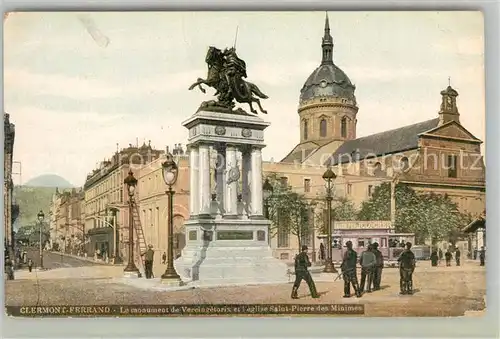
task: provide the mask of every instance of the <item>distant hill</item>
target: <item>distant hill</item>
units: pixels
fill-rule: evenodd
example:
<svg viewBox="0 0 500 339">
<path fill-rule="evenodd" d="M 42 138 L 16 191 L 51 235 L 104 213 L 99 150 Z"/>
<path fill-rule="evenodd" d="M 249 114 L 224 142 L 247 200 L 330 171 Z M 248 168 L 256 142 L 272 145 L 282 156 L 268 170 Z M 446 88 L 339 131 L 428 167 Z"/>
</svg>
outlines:
<svg viewBox="0 0 500 339">
<path fill-rule="evenodd" d="M 73 188 L 74 186 L 65 179 L 57 175 L 53 174 L 48 174 L 42 175 L 33 178 L 22 186 L 36 187 L 40 187 L 63 188 L 61 189 L 68 188 Z"/>
<path fill-rule="evenodd" d="M 49 210 L 53 195 L 56 191 L 56 187 L 39 187 L 19 186 L 15 186 L 13 192 L 13 196 L 16 202 L 19 206 L 19 216 L 14 225 L 15 229 L 37 223 L 37 215 L 40 210 L 44 211 L 46 221 L 48 222 L 50 217 Z M 60 193 L 64 190 L 59 189 Z"/>
</svg>

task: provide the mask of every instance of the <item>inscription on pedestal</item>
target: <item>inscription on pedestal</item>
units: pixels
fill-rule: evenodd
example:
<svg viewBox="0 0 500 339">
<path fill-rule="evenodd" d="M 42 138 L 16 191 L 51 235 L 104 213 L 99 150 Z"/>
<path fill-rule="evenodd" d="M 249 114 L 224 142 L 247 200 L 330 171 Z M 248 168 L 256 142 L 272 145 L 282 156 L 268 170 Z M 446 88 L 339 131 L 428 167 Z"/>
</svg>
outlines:
<svg viewBox="0 0 500 339">
<path fill-rule="evenodd" d="M 194 241 L 197 240 L 197 231 L 190 231 L 188 236 L 190 241 Z"/>
<path fill-rule="evenodd" d="M 253 231 L 218 231 L 217 234 L 217 240 L 253 240 Z"/>
<path fill-rule="evenodd" d="M 260 230 L 258 231 L 257 232 L 257 240 L 259 241 L 263 241 L 267 240 L 265 238 L 265 231 Z"/>
</svg>

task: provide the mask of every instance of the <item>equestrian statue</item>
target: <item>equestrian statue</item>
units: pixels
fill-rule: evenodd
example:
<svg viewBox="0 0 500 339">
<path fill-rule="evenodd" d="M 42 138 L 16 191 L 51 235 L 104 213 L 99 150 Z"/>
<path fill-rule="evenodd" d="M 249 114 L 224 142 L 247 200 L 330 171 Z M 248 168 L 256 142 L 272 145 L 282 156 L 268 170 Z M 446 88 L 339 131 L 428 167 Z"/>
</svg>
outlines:
<svg viewBox="0 0 500 339">
<path fill-rule="evenodd" d="M 261 112 L 267 114 L 267 111 L 262 108 L 259 98 L 264 99 L 268 98 L 256 85 L 243 79 L 247 77 L 246 68 L 246 63 L 238 57 L 234 48 L 227 48 L 223 51 L 215 47 L 210 46 L 208 50 L 205 60 L 208 66 L 208 74 L 206 79 L 198 78 L 196 82 L 189 87 L 189 91 L 197 86 L 203 93 L 207 93 L 202 86 L 203 84 L 216 90 L 214 96 L 217 96 L 218 101 L 210 101 L 202 103 L 200 108 L 224 112 L 238 113 L 234 109 L 235 106 L 234 99 L 239 103 L 248 103 L 253 114 L 259 114 L 252 106 L 253 102 L 257 103 Z"/>
</svg>

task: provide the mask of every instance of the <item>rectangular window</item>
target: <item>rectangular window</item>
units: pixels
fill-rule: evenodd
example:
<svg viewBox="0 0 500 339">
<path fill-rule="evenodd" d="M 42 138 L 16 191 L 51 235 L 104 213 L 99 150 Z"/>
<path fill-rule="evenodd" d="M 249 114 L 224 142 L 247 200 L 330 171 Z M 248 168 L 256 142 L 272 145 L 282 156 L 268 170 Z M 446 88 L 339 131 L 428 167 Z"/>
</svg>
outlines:
<svg viewBox="0 0 500 339">
<path fill-rule="evenodd" d="M 283 188 L 289 187 L 288 186 L 288 178 L 286 177 L 281 177 L 280 179 L 280 183 Z"/>
<path fill-rule="evenodd" d="M 304 191 L 305 193 L 309 193 L 311 189 L 310 183 L 311 185 L 311 180 L 309 179 L 304 179 Z"/>
<path fill-rule="evenodd" d="M 286 227 L 284 226 L 279 226 L 278 229 L 278 242 L 277 246 L 280 248 L 288 248 L 289 246 L 289 233 Z"/>
<path fill-rule="evenodd" d="M 368 196 L 371 197 L 373 193 L 373 185 L 368 185 Z"/>
<path fill-rule="evenodd" d="M 347 194 L 350 195 L 352 194 L 352 184 L 347 184 Z"/>
<path fill-rule="evenodd" d="M 150 227 L 153 227 L 154 225 L 153 218 L 152 209 L 149 209 L 149 219 Z"/>
<path fill-rule="evenodd" d="M 456 155 L 448 155 L 447 159 L 448 177 L 453 178 L 457 178 L 457 159 Z"/>
</svg>

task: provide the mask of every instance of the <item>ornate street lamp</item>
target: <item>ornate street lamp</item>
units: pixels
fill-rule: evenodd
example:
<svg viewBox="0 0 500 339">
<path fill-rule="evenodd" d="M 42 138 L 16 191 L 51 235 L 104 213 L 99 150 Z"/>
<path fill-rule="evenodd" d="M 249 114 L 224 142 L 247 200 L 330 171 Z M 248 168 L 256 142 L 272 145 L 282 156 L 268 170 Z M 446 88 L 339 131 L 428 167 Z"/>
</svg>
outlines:
<svg viewBox="0 0 500 339">
<path fill-rule="evenodd" d="M 327 207 L 327 219 L 328 224 L 327 247 L 327 259 L 325 264 L 324 273 L 336 273 L 337 271 L 334 266 L 332 260 L 332 199 L 333 201 L 332 192 L 332 182 L 336 179 L 336 175 L 329 167 L 325 172 L 322 177 L 326 181 L 327 185 L 327 193 L 326 197 Z"/>
<path fill-rule="evenodd" d="M 128 261 L 127 265 L 124 270 L 124 273 L 129 276 L 133 276 L 137 275 L 139 278 L 139 271 L 134 261 L 134 240 L 133 236 L 134 232 L 133 207 L 135 188 L 136 188 L 137 180 L 134 176 L 132 170 L 130 170 L 127 177 L 124 180 L 124 184 L 126 185 L 129 197 L 128 201 L 129 207 L 129 239 L 128 243 L 129 247 L 128 254 Z"/>
<path fill-rule="evenodd" d="M 162 171 L 164 182 L 168 186 L 168 190 L 166 193 L 168 196 L 168 207 L 169 211 L 168 216 L 168 243 L 167 266 L 166 270 L 162 276 L 161 275 L 162 282 L 180 284 L 181 280 L 175 269 L 173 261 L 174 259 L 174 248 L 173 225 L 173 196 L 175 192 L 172 190 L 172 186 L 176 183 L 178 175 L 178 168 L 171 153 L 167 153 L 165 162 L 162 163 Z"/>
<path fill-rule="evenodd" d="M 42 228 L 45 215 L 44 214 L 42 210 L 41 209 L 37 215 L 37 217 L 40 225 L 39 228 L 39 249 L 40 265 L 40 269 L 43 269 L 43 257 L 42 238 Z"/>
<path fill-rule="evenodd" d="M 269 219 L 269 200 L 273 193 L 273 187 L 270 183 L 268 178 L 267 177 L 263 185 L 263 189 L 264 207 L 264 215 L 266 219 Z M 270 231 L 268 228 L 268 244 L 270 244 Z"/>
</svg>

